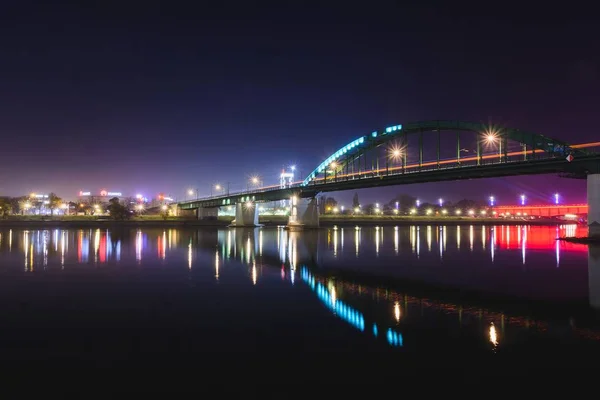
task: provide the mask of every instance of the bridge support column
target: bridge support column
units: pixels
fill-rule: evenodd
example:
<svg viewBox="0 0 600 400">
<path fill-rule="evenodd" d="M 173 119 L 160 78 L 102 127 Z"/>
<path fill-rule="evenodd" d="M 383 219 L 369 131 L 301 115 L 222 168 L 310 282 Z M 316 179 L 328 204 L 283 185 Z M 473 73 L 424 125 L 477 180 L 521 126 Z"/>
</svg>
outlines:
<svg viewBox="0 0 600 400">
<path fill-rule="evenodd" d="M 218 207 L 199 207 L 197 210 L 197 216 L 198 220 L 214 220 L 218 219 Z"/>
<path fill-rule="evenodd" d="M 236 211 L 235 218 L 232 222 L 230 226 L 235 227 L 253 227 L 260 226 L 258 222 L 258 208 L 256 203 L 252 201 L 245 202 L 236 204 Z"/>
<path fill-rule="evenodd" d="M 319 228 L 319 212 L 318 203 L 316 198 L 304 199 L 299 198 L 296 196 L 291 197 L 291 208 L 287 227 L 291 229 L 302 228 Z"/>
<path fill-rule="evenodd" d="M 589 295 L 589 300 L 590 306 L 596 309 L 600 309 L 600 247 L 592 245 L 588 245 L 588 273 Z"/>
<path fill-rule="evenodd" d="M 596 174 L 589 174 L 587 177 L 587 192 L 588 214 L 588 237 L 600 238 L 600 174 Z"/>
</svg>

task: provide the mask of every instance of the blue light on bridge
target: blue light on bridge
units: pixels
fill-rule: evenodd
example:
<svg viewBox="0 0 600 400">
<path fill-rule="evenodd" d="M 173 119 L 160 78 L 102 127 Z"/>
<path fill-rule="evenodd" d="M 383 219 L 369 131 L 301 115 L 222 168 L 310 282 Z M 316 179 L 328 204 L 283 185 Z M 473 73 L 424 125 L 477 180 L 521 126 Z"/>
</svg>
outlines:
<svg viewBox="0 0 600 400">
<path fill-rule="evenodd" d="M 373 324 L 373 333 L 376 338 L 378 335 L 378 328 L 376 324 Z"/>
<path fill-rule="evenodd" d="M 387 332 L 387 340 L 390 345 L 395 346 L 403 346 L 403 337 L 400 333 L 393 331 L 390 327 Z"/>
<path fill-rule="evenodd" d="M 334 299 L 324 285 L 315 281 L 314 277 L 310 274 L 306 268 L 303 268 L 301 272 L 301 278 L 317 293 L 317 297 L 331 310 L 339 317 L 347 322 L 359 330 L 364 332 L 365 324 L 364 317 L 362 313 L 340 300 Z"/>
<path fill-rule="evenodd" d="M 396 126 L 391 126 L 386 128 L 386 133 L 390 133 L 394 131 L 400 130 L 402 129 L 402 125 L 394 125 Z"/>
<path fill-rule="evenodd" d="M 365 139 L 364 136 L 355 140 L 344 146 L 337 151 L 320 164 L 302 183 L 303 186 L 307 185 L 311 180 L 316 178 L 316 175 L 325 171 L 330 165 L 330 164 L 338 159 L 343 155 L 350 151 L 354 148 L 364 143 Z"/>
</svg>

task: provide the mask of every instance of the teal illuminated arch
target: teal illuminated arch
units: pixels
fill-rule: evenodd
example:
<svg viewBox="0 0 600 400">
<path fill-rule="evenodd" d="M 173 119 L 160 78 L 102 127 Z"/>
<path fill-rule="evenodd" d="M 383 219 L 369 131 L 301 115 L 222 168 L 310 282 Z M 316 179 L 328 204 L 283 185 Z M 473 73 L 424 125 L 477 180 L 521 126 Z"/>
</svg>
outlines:
<svg viewBox="0 0 600 400">
<path fill-rule="evenodd" d="M 304 179 L 302 185 L 306 186 L 320 174 L 326 171 L 333 162 L 355 155 L 380 145 L 395 138 L 400 134 L 407 135 L 432 131 L 465 131 L 483 134 L 489 133 L 492 129 L 499 139 L 516 141 L 532 149 L 538 150 L 558 156 L 565 156 L 569 154 L 588 155 L 586 151 L 579 149 L 572 149 L 568 143 L 538 134 L 515 129 L 474 122 L 439 120 L 432 120 L 390 126 L 380 131 L 373 131 L 370 135 L 361 136 L 342 147 L 332 154 L 321 163 Z"/>
<path fill-rule="evenodd" d="M 361 136 L 342 147 L 326 159 L 305 178 L 302 185 L 306 185 L 319 174 L 325 171 L 331 164 L 345 155 L 350 155 L 358 152 L 358 150 L 370 147 L 369 136 Z M 389 134 L 397 132 L 402 129 L 402 125 L 394 125 L 396 126 L 389 127 L 384 130 L 385 134 Z M 375 131 L 370 134 L 370 138 L 376 138 L 379 132 Z"/>
</svg>

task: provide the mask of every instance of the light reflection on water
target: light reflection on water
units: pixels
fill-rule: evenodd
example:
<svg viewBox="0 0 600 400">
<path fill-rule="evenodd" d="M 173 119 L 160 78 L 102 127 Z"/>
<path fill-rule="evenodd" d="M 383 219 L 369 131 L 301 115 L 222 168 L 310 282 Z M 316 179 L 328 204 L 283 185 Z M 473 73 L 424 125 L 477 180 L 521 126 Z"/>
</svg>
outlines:
<svg viewBox="0 0 600 400">
<path fill-rule="evenodd" d="M 497 290 L 520 295 L 526 292 L 534 297 L 568 300 L 587 298 L 592 302 L 600 297 L 592 275 L 591 257 L 586 246 L 555 240 L 563 236 L 581 236 L 583 227 L 564 225 L 553 227 L 515 226 L 428 226 L 402 227 L 332 227 L 316 231 L 292 232 L 279 228 L 203 230 L 157 229 L 117 230 L 90 229 L 68 230 L 0 230 L 0 268 L 9 269 L 15 266 L 28 273 L 49 270 L 111 265 L 171 268 L 178 271 L 180 265 L 189 273 L 210 268 L 214 281 L 222 280 L 224 272 L 241 262 L 248 267 L 248 282 L 260 289 L 264 268 L 278 268 L 282 281 L 294 286 L 298 275 L 333 315 L 361 332 L 395 347 L 403 347 L 410 343 L 411 330 L 421 319 L 441 321 L 442 330 L 457 328 L 446 320 L 450 315 L 457 321 L 458 326 L 474 332 L 495 351 L 506 342 L 516 341 L 521 329 L 547 332 L 551 323 L 517 315 L 412 296 L 402 292 L 353 283 L 347 280 L 329 278 L 323 271 L 345 269 L 398 278 L 416 278 L 427 283 L 445 283 L 469 289 Z M 571 337 L 599 340 L 600 336 L 595 329 L 586 330 L 564 323 Z M 494 284 L 503 279 L 503 286 Z"/>
</svg>

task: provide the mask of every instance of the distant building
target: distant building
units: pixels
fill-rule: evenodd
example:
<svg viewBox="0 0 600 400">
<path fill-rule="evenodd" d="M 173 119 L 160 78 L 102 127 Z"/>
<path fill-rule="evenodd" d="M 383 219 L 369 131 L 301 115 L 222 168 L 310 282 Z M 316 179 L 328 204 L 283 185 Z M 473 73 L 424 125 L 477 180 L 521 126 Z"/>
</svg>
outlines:
<svg viewBox="0 0 600 400">
<path fill-rule="evenodd" d="M 79 193 L 78 200 L 80 203 L 84 203 L 92 205 L 95 204 L 108 204 L 109 200 L 115 197 L 119 198 L 120 202 L 126 200 L 126 199 L 121 192 L 109 191 L 103 189 L 96 193 L 88 191 L 80 191 Z"/>
</svg>

